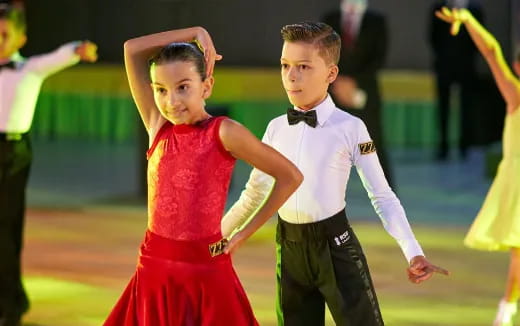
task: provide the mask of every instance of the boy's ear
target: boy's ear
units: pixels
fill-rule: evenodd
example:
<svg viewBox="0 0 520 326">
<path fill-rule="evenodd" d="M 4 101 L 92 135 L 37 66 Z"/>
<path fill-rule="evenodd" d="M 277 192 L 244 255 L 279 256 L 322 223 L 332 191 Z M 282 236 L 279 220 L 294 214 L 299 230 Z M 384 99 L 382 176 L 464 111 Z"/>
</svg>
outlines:
<svg viewBox="0 0 520 326">
<path fill-rule="evenodd" d="M 327 81 L 329 84 L 333 83 L 336 79 L 338 75 L 339 71 L 339 69 L 337 65 L 331 65 L 329 69 L 329 73 L 327 77 Z"/>
<path fill-rule="evenodd" d="M 210 76 L 206 78 L 203 83 L 203 98 L 206 99 L 210 97 L 211 96 L 214 83 L 214 77 L 212 76 Z"/>
</svg>

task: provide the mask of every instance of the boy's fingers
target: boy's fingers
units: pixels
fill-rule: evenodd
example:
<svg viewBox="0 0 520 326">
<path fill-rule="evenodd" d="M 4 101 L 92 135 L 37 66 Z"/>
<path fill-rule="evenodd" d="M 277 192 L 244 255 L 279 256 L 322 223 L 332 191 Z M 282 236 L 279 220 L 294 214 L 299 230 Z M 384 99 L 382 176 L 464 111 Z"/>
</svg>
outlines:
<svg viewBox="0 0 520 326">
<path fill-rule="evenodd" d="M 413 266 L 408 269 L 408 270 L 410 274 L 415 275 L 422 275 L 424 272 L 422 268 L 413 267 Z"/>
<path fill-rule="evenodd" d="M 426 274 L 423 276 L 421 276 L 414 279 L 415 284 L 416 283 L 420 283 L 429 279 L 430 277 L 431 279 L 432 274 Z"/>
<path fill-rule="evenodd" d="M 449 271 L 441 267 L 433 265 L 429 264 L 431 265 L 425 266 L 411 266 L 408 270 L 411 276 L 412 275 L 419 276 L 425 274 L 430 274 L 437 273 L 445 275 L 450 275 Z"/>
<path fill-rule="evenodd" d="M 426 269 L 426 272 L 431 273 L 437 273 L 445 275 L 449 275 L 450 274 L 449 271 L 443 268 L 433 265 Z"/>
</svg>

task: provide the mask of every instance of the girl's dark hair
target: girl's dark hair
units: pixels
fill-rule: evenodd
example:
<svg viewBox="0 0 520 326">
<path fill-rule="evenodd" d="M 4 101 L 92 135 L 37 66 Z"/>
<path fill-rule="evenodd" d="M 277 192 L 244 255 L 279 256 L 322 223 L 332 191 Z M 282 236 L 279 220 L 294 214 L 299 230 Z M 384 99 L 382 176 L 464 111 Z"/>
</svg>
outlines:
<svg viewBox="0 0 520 326">
<path fill-rule="evenodd" d="M 168 45 L 164 47 L 156 54 L 149 59 L 150 66 L 157 65 L 165 63 L 178 61 L 191 62 L 196 66 L 197 71 L 201 77 L 202 80 L 204 81 L 206 77 L 206 67 L 204 55 L 197 45 L 196 43 L 181 43 L 175 42 Z"/>
</svg>

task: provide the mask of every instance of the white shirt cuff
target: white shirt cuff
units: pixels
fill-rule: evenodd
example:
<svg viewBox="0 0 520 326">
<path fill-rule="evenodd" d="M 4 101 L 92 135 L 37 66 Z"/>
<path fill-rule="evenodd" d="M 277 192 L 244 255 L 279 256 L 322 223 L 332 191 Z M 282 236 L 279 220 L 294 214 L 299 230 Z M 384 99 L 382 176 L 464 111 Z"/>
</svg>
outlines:
<svg viewBox="0 0 520 326">
<path fill-rule="evenodd" d="M 409 264 L 412 259 L 416 256 L 425 256 L 423 251 L 420 245 L 416 239 L 414 238 L 407 238 L 409 239 L 404 239 L 398 240 L 398 243 L 401 248 L 402 251 L 407 260 L 408 264 Z"/>
</svg>

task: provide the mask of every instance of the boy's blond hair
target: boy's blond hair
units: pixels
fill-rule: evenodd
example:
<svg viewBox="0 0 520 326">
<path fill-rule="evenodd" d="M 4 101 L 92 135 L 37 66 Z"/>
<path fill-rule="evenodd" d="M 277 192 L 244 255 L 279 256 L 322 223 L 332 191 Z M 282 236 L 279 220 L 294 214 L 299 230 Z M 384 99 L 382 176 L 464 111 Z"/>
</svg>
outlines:
<svg viewBox="0 0 520 326">
<path fill-rule="evenodd" d="M 24 8 L 18 5 L 13 5 L 2 3 L 0 6 L 0 19 L 4 19 L 10 21 L 17 30 L 24 33 L 26 32 L 26 20 Z"/>
</svg>

